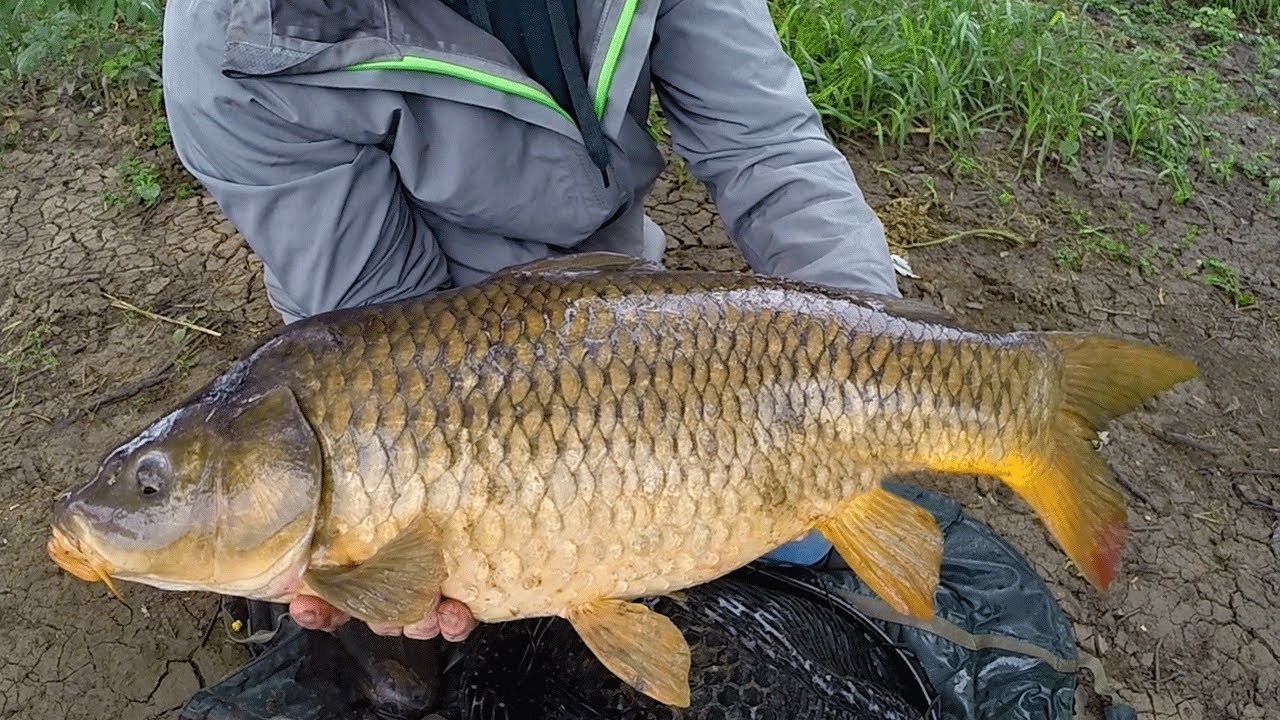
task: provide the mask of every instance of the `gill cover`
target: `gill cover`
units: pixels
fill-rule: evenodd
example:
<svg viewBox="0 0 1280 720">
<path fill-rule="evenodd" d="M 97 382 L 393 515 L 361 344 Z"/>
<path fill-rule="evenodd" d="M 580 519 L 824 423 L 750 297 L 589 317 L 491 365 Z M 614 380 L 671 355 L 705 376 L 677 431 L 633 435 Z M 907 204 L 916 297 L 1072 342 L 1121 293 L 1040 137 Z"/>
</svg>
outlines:
<svg viewBox="0 0 1280 720">
<path fill-rule="evenodd" d="M 219 453 L 222 471 L 216 475 L 218 506 L 216 520 L 213 564 L 215 584 L 232 583 L 249 592 L 243 584 L 283 571 L 307 552 L 314 527 L 322 486 L 323 461 L 321 447 L 293 392 L 287 386 L 278 386 L 231 406 L 222 418 L 217 412 L 210 419 L 214 433 L 223 441 Z"/>
<path fill-rule="evenodd" d="M 167 589 L 202 590 L 256 596 L 301 562 L 307 553 L 319 503 L 323 464 L 319 443 L 290 388 L 279 386 L 262 391 L 207 395 L 167 415 L 107 457 L 95 478 L 81 487 L 58 497 L 54 512 L 54 538 L 49 551 L 64 569 L 86 567 L 105 575 Z"/>
</svg>

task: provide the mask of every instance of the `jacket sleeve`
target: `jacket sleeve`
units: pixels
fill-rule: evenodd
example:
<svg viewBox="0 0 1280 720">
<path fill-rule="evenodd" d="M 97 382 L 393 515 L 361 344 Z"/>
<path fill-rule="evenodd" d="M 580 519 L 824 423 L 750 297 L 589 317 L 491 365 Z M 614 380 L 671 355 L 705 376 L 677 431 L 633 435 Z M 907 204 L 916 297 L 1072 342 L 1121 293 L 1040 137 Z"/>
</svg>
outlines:
<svg viewBox="0 0 1280 720">
<path fill-rule="evenodd" d="M 655 38 L 650 57 L 654 86 L 669 126 L 675 151 L 684 158 L 692 175 L 705 184 L 731 237 L 753 269 L 763 273 L 900 296 L 882 225 L 865 200 L 848 162 L 828 139 L 794 62 L 784 51 L 764 0 L 665 0 L 655 25 Z"/>
<path fill-rule="evenodd" d="M 392 161 L 373 139 L 346 139 L 313 130 L 295 109 L 306 105 L 281 98 L 279 91 L 258 80 L 236 81 L 221 75 L 215 58 L 178 43 L 166 44 L 164 74 L 166 108 L 174 145 L 184 166 L 204 186 L 263 263 L 270 300 L 287 322 L 328 310 L 366 304 L 430 290 L 447 280 L 447 266 L 424 219 L 414 210 L 401 187 Z M 344 98 L 311 93 L 310 103 L 343 102 Z"/>
</svg>

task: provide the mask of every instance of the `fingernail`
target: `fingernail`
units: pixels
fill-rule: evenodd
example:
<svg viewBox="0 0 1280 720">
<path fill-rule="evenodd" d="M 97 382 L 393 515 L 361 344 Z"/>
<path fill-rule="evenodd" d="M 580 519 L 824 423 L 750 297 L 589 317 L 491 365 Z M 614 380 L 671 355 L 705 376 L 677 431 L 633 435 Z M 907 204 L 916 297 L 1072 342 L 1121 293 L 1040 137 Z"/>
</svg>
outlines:
<svg viewBox="0 0 1280 720">
<path fill-rule="evenodd" d="M 295 620 L 299 625 L 310 629 L 318 624 L 319 619 L 316 612 L 307 610 L 294 615 Z"/>
</svg>

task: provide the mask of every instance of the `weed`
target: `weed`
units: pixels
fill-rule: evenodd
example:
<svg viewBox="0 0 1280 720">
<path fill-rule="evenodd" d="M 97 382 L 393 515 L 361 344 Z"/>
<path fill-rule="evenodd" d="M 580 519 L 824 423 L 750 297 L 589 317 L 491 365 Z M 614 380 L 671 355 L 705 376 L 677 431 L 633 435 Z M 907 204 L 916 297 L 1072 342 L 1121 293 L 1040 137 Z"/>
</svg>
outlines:
<svg viewBox="0 0 1280 720">
<path fill-rule="evenodd" d="M 1228 183 L 1234 175 L 1235 168 L 1238 162 L 1237 152 L 1238 148 L 1233 145 L 1229 151 L 1220 159 L 1211 161 L 1210 168 L 1215 178 L 1224 184 Z"/>
<path fill-rule="evenodd" d="M 1207 41 L 1198 49 L 1198 54 L 1205 59 L 1214 60 L 1221 58 L 1232 43 L 1240 38 L 1237 28 L 1237 19 L 1233 10 L 1229 7 L 1209 5 L 1197 9 L 1188 22 L 1188 26 L 1202 35 Z"/>
<path fill-rule="evenodd" d="M 1280 177 L 1273 177 L 1268 182 L 1266 193 L 1263 198 L 1263 206 L 1270 207 L 1276 205 L 1280 200 Z"/>
<path fill-rule="evenodd" d="M 1061 193 L 1056 193 L 1054 201 L 1056 206 L 1070 217 L 1076 226 L 1076 233 L 1072 238 L 1059 241 L 1054 261 L 1061 267 L 1078 271 L 1083 269 L 1084 260 L 1091 254 L 1100 256 L 1107 260 L 1126 263 L 1132 263 L 1132 253 L 1128 242 L 1114 235 L 1114 231 L 1122 230 L 1111 226 L 1093 224 L 1091 212 L 1078 208 L 1070 197 Z"/>
<path fill-rule="evenodd" d="M 197 363 L 196 354 L 194 348 L 189 347 L 185 347 L 174 360 L 172 364 L 177 375 L 181 377 L 185 377 Z"/>
<path fill-rule="evenodd" d="M 1267 171 L 1270 165 L 1272 156 L 1276 149 L 1277 139 L 1273 136 L 1269 141 L 1266 149 L 1251 157 L 1241 163 L 1241 172 L 1249 179 L 1255 181 L 1261 180 L 1267 175 Z"/>
<path fill-rule="evenodd" d="M 108 90 L 119 91 L 124 97 L 146 92 L 159 84 L 161 27 L 161 9 L 153 0 L 0 0 L 0 83 L 6 85 L 30 82 L 61 85 L 72 79 L 79 90 L 92 95 Z"/>
<path fill-rule="evenodd" d="M 1198 237 L 1200 229 L 1198 225 L 1190 225 L 1184 234 L 1184 237 L 1177 249 L 1179 254 L 1189 248 L 1195 241 Z"/>
<path fill-rule="evenodd" d="M 1078 272 L 1083 269 L 1083 255 L 1078 246 L 1067 244 L 1060 244 L 1055 251 L 1054 260 L 1056 265 L 1061 268 Z"/>
<path fill-rule="evenodd" d="M 1105 234 L 1100 234 L 1090 238 L 1086 243 L 1087 248 L 1109 260 L 1127 263 L 1132 262 L 1131 249 L 1127 241 Z"/>
<path fill-rule="evenodd" d="M 47 323 L 40 323 L 28 332 L 18 344 L 0 356 L 0 361 L 15 378 L 33 370 L 51 370 L 57 368 L 58 360 L 55 354 L 44 345 L 53 328 Z"/>
<path fill-rule="evenodd" d="M 157 149 L 169 145 L 172 139 L 167 119 L 162 116 L 153 120 L 143 133 L 143 141 L 146 147 L 153 149 Z"/>
<path fill-rule="evenodd" d="M 187 342 L 190 335 L 189 327 L 184 326 L 179 326 L 174 332 L 172 337 L 175 343 L 180 346 Z M 200 309 L 195 311 L 189 316 L 185 314 L 178 319 L 182 322 L 192 324 L 196 324 L 207 315 L 207 311 Z"/>
<path fill-rule="evenodd" d="M 650 102 L 648 122 L 648 131 L 651 138 L 655 144 L 660 144 L 667 140 L 670 134 L 669 126 L 661 110 L 661 107 L 656 97 L 652 97 Z"/>
<path fill-rule="evenodd" d="M 150 209 L 158 203 L 161 192 L 160 171 L 157 165 L 130 155 L 120 163 L 117 169 L 117 187 L 122 188 L 121 192 L 107 190 L 103 194 L 103 202 L 109 206 L 120 207 L 134 203 L 138 203 Z"/>
<path fill-rule="evenodd" d="M 1198 262 L 1201 278 L 1201 282 L 1205 285 L 1219 289 L 1230 297 L 1238 308 L 1253 306 L 1256 300 L 1252 294 L 1242 289 L 1239 272 L 1224 262 L 1213 258 L 1206 258 Z"/>
<path fill-rule="evenodd" d="M 922 182 L 925 190 L 930 194 L 932 201 L 936 204 L 940 202 L 940 198 L 935 179 L 931 176 L 926 176 Z"/>
<path fill-rule="evenodd" d="M 1219 506 L 1212 506 L 1191 515 L 1193 517 L 1206 523 L 1216 525 L 1221 525 L 1227 522 L 1230 517 L 1229 511 L 1225 507 Z"/>
<path fill-rule="evenodd" d="M 1150 246 L 1139 256 L 1138 265 L 1140 274 L 1144 276 L 1149 276 L 1159 274 L 1159 271 L 1154 262 L 1156 258 L 1164 248 L 1161 244 L 1157 243 Z"/>
<path fill-rule="evenodd" d="M 1256 26 L 1262 25 L 1270 22 L 1280 21 L 1280 0 L 1200 0 L 1208 7 L 1212 7 L 1230 11 L 1234 17 Z"/>
</svg>

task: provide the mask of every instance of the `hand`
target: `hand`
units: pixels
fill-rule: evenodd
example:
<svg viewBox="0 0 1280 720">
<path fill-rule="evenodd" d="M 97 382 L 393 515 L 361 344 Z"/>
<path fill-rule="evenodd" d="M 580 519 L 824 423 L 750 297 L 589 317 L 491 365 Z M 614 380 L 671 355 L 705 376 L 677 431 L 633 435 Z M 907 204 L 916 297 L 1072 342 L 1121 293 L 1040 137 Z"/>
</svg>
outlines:
<svg viewBox="0 0 1280 720">
<path fill-rule="evenodd" d="M 436 604 L 436 608 L 421 621 L 405 626 L 393 626 L 369 625 L 370 629 L 377 634 L 387 636 L 403 635 L 413 639 L 425 640 L 441 635 L 446 641 L 459 642 L 466 638 L 478 624 L 464 603 L 450 599 L 444 599 Z M 299 626 L 307 629 L 331 632 L 352 618 L 321 598 L 307 595 L 299 595 L 293 599 L 289 606 L 290 615 Z"/>
</svg>

